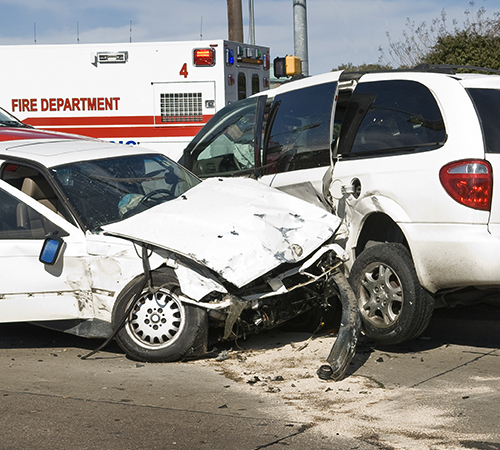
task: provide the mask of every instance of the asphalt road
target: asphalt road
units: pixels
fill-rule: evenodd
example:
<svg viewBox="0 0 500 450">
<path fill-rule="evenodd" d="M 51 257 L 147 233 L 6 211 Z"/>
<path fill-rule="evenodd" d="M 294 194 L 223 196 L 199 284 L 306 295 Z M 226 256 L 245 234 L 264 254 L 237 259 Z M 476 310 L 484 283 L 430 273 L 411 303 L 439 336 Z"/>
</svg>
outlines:
<svg viewBox="0 0 500 450">
<path fill-rule="evenodd" d="M 0 324 L 0 449 L 234 449 L 251 450 L 264 448 L 373 450 L 403 448 L 448 448 L 422 446 L 418 436 L 406 436 L 414 446 L 383 443 L 374 436 L 352 438 L 316 433 L 311 422 L 283 417 L 281 406 L 268 396 L 235 388 L 235 383 L 212 368 L 188 363 L 162 364 L 143 364 L 128 360 L 114 344 L 87 361 L 80 358 L 98 345 L 99 341 L 87 340 L 26 324 Z M 361 345 L 350 371 L 351 376 L 368 377 L 386 389 L 399 392 L 399 405 L 407 405 L 408 414 L 421 403 L 443 405 L 454 415 L 453 427 L 462 427 L 464 439 L 459 439 L 453 448 L 474 449 L 500 449 L 500 376 L 499 372 L 500 342 L 500 308 L 482 307 L 437 311 L 423 338 L 398 348 L 375 349 L 367 343 Z M 488 436 L 482 440 L 466 439 L 469 435 Z"/>
<path fill-rule="evenodd" d="M 359 445 L 354 440 L 321 438 L 309 432 L 310 424 L 282 419 L 276 405 L 252 394 L 246 395 L 230 389 L 231 382 L 214 370 L 184 363 L 164 364 L 144 364 L 128 360 L 114 344 L 91 359 L 83 360 L 80 357 L 96 347 L 98 342 L 59 333 L 27 324 L 1 324 L 0 329 L 0 363 L 2 378 L 0 388 L 0 449 L 7 449 L 232 449 L 258 449 L 286 445 L 291 448 L 332 449 L 373 449 L 371 445 Z"/>
</svg>

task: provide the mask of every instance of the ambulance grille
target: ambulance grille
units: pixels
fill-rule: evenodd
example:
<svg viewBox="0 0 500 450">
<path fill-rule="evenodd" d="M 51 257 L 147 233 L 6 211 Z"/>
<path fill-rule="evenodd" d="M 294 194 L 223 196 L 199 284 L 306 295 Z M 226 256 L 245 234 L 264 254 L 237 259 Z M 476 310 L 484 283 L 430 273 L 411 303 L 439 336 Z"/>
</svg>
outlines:
<svg viewBox="0 0 500 450">
<path fill-rule="evenodd" d="M 182 122 L 202 122 L 202 93 L 160 93 L 161 121 L 169 123 Z"/>
</svg>

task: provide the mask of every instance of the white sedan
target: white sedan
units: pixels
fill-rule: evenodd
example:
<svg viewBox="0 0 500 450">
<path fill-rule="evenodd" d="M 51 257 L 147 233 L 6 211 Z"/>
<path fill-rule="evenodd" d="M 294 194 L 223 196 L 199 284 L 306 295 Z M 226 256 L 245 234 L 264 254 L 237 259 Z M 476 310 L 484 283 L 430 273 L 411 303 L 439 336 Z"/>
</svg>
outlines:
<svg viewBox="0 0 500 450">
<path fill-rule="evenodd" d="M 335 278 L 346 254 L 332 241 L 341 220 L 322 209 L 251 180 L 215 178 L 202 182 L 194 175 L 164 156 L 143 148 L 122 146 L 79 137 L 10 126 L 0 129 L 0 322 L 28 321 L 82 336 L 104 338 L 114 336 L 130 358 L 146 361 L 171 361 L 204 353 L 209 342 L 232 338 L 278 325 L 313 308 L 327 307 L 330 299 L 340 294 Z"/>
</svg>

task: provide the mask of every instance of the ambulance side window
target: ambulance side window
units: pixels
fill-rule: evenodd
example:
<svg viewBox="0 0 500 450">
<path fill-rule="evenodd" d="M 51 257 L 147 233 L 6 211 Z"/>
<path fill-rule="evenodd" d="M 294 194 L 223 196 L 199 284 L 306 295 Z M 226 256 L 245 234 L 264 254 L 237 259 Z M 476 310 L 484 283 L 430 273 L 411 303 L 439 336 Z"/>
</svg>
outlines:
<svg viewBox="0 0 500 450">
<path fill-rule="evenodd" d="M 241 100 L 246 98 L 247 97 L 246 84 L 246 77 L 244 73 L 239 73 L 238 76 L 238 100 Z"/>
<path fill-rule="evenodd" d="M 253 74 L 252 77 L 252 95 L 256 93 L 260 92 L 260 78 L 258 74 Z"/>
</svg>

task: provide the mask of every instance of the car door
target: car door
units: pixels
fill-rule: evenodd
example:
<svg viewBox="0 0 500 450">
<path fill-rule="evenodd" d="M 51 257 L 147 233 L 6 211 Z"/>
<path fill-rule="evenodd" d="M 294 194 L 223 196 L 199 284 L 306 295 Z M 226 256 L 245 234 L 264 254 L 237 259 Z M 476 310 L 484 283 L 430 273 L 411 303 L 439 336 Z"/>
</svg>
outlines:
<svg viewBox="0 0 500 450">
<path fill-rule="evenodd" d="M 423 220 L 423 211 L 429 217 L 428 197 L 424 194 L 432 192 L 436 197 L 442 191 L 437 173 L 435 177 L 429 177 L 429 153 L 443 146 L 447 136 L 442 115 L 435 97 L 428 87 L 414 80 L 385 80 L 360 82 L 354 90 L 341 117 L 342 125 L 332 171 L 332 180 L 330 188 L 337 214 L 350 226 L 350 245 L 355 246 L 362 224 L 371 213 L 383 213 L 397 223 L 406 223 Z M 424 191 L 420 186 L 427 186 Z"/>
<path fill-rule="evenodd" d="M 254 176 L 260 165 L 260 147 L 262 131 L 262 124 L 267 96 L 261 95 L 236 102 L 219 111 L 196 136 L 186 148 L 180 163 L 197 175 L 202 178 L 221 176 Z"/>
<path fill-rule="evenodd" d="M 316 203 L 315 199 L 322 197 L 322 178 L 330 166 L 330 149 L 334 134 L 333 119 L 337 101 L 339 72 L 333 74 L 324 82 L 292 90 L 276 95 L 270 108 L 263 145 L 261 175 L 260 181 L 268 185 L 288 192 Z"/>
<path fill-rule="evenodd" d="M 4 181 L 0 181 L 0 322 L 25 321 L 38 321 L 83 318 L 89 318 L 93 316 L 92 295 L 90 285 L 90 272 L 85 247 L 85 236 L 82 231 L 70 224 L 66 220 Z M 63 247 L 55 264 L 50 265 L 40 262 L 39 257 L 45 238 L 48 234 L 63 239 Z M 29 220 L 24 219 L 21 227 L 19 217 L 29 215 Z"/>
<path fill-rule="evenodd" d="M 332 72 L 312 81 L 301 80 L 299 85 L 291 83 L 280 88 L 277 95 L 273 97 L 274 91 L 269 91 L 234 103 L 219 111 L 192 141 L 185 150 L 180 163 L 202 178 L 217 176 L 242 176 L 253 177 L 265 184 L 288 192 L 293 195 L 324 206 L 322 199 L 322 179 L 330 164 L 330 146 L 333 136 L 333 116 L 336 104 L 338 80 L 341 72 Z"/>
</svg>

